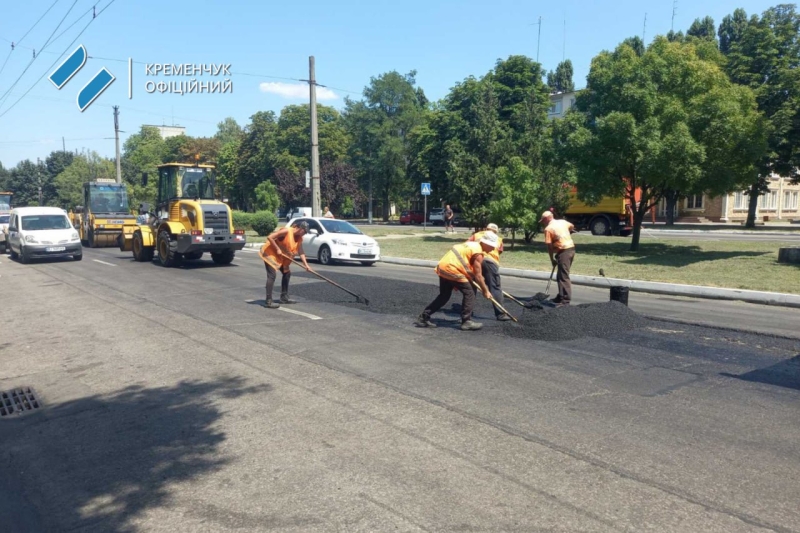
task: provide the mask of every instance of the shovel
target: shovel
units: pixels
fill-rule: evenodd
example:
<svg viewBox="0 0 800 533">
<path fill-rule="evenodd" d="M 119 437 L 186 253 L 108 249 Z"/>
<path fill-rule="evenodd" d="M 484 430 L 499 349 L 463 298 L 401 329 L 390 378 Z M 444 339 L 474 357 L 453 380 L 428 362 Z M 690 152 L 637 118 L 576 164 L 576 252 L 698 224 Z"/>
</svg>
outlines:
<svg viewBox="0 0 800 533">
<path fill-rule="evenodd" d="M 362 301 L 365 305 L 369 305 L 369 300 L 364 297 L 345 288 L 331 280 L 323 276 L 315 271 L 311 270 L 310 272 L 315 275 L 321 279 L 354 296 L 357 298 L 357 302 L 361 303 Z M 292 258 L 290 258 L 292 262 L 305 270 L 305 266 L 298 262 Z"/>
<path fill-rule="evenodd" d="M 491 301 L 494 306 L 508 316 L 515 322 L 519 321 L 512 315 L 500 304 L 494 298 L 490 296 L 489 300 Z M 480 290 L 480 288 L 478 284 L 474 281 L 472 281 L 473 285 L 479 290 Z"/>
<path fill-rule="evenodd" d="M 534 299 L 541 302 L 546 301 L 549 297 L 549 291 L 553 276 L 557 265 L 554 265 L 550 275 L 546 289 L 545 293 L 538 293 L 533 296 L 533 300 Z"/>
</svg>

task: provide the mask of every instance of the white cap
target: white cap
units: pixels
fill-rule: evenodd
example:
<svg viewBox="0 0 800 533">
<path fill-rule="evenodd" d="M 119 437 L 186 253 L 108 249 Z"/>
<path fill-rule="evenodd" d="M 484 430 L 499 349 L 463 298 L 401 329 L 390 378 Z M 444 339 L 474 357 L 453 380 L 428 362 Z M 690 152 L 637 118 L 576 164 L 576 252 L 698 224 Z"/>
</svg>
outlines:
<svg viewBox="0 0 800 533">
<path fill-rule="evenodd" d="M 479 242 L 490 246 L 493 248 L 498 248 L 498 239 L 497 235 L 493 233 L 488 232 L 487 231 Z"/>
<path fill-rule="evenodd" d="M 495 232 L 499 232 L 499 229 L 497 225 L 493 223 L 491 223 L 487 225 L 487 229 Z"/>
<path fill-rule="evenodd" d="M 544 221 L 544 219 L 548 218 L 552 218 L 553 216 L 552 212 L 548 210 L 548 211 L 543 212 L 543 213 L 540 219 L 540 222 Z"/>
</svg>

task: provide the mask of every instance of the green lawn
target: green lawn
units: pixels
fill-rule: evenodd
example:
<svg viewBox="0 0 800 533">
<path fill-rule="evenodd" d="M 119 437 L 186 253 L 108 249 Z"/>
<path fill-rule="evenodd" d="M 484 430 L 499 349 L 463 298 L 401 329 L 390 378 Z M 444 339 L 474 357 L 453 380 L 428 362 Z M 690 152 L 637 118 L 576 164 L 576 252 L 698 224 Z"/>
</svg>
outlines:
<svg viewBox="0 0 800 533">
<path fill-rule="evenodd" d="M 641 240 L 639 252 L 629 252 L 630 238 L 600 237 L 578 234 L 573 236 L 576 244 L 576 257 L 571 271 L 576 274 L 597 276 L 599 269 L 603 267 L 606 277 L 768 291 L 800 294 L 800 266 L 777 263 L 777 250 L 782 244 L 771 242 L 685 240 L 648 238 Z M 439 260 L 454 243 L 464 240 L 464 236 L 436 235 L 432 236 L 380 240 L 381 252 L 383 256 Z M 517 242 L 513 248 L 507 238 L 504 253 L 501 257 L 501 266 L 550 272 L 551 266 L 541 236 L 537 236 L 536 241 L 529 245 Z"/>
<path fill-rule="evenodd" d="M 442 226 L 434 227 L 428 226 L 427 230 L 424 230 L 422 225 L 417 226 L 405 225 L 407 226 L 397 225 L 375 226 L 365 226 L 355 225 L 365 234 L 372 237 L 382 237 L 394 235 L 412 235 L 417 234 L 443 232 L 444 228 Z M 265 237 L 259 237 L 254 230 L 246 230 L 247 242 L 265 242 Z"/>
</svg>

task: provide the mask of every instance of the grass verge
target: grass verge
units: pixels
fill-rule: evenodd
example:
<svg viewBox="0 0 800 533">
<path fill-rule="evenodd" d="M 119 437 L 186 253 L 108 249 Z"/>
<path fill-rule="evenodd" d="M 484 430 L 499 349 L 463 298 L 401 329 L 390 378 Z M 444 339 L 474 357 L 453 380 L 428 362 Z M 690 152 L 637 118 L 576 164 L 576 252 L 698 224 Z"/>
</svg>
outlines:
<svg viewBox="0 0 800 533">
<path fill-rule="evenodd" d="M 572 268 L 573 274 L 597 276 L 599 269 L 603 267 L 606 276 L 615 278 L 800 294 L 800 266 L 778 263 L 777 258 L 780 243 L 772 242 L 686 240 L 649 238 L 641 240 L 639 252 L 629 252 L 630 238 L 598 237 L 577 233 L 574 237 L 576 248 L 576 255 Z M 455 242 L 463 241 L 465 236 L 437 235 L 380 241 L 381 252 L 383 256 L 439 260 Z M 505 242 L 505 251 L 501 257 L 501 266 L 550 272 L 551 266 L 545 246 L 540 235 L 533 244 L 515 243 L 513 249 L 509 238 Z"/>
</svg>

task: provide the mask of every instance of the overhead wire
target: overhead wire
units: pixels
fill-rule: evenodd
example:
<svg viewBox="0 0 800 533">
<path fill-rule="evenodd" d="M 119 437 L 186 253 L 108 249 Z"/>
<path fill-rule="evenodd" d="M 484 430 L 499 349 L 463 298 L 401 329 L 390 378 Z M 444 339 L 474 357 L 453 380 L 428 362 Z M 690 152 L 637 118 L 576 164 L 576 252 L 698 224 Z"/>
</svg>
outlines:
<svg viewBox="0 0 800 533">
<path fill-rule="evenodd" d="M 88 22 L 81 31 L 65 49 L 53 63 L 30 87 L 26 92 L 9 107 L 0 114 L 0 118 L 1 118 L 17 105 L 53 68 L 58 62 L 64 54 L 65 54 L 70 50 L 72 46 L 96 19 L 107 8 L 117 0 L 110 0 L 110 2 L 94 16 Z"/>
<path fill-rule="evenodd" d="M 0 106 L 2 106 L 7 98 L 7 96 L 19 82 L 24 75 L 36 60 L 38 57 L 35 53 L 34 56 L 17 79 L 12 85 L 0 98 Z M 78 2 L 78 0 L 74 0 L 74 1 L 67 12 L 53 31 L 48 39 L 40 49 L 45 49 L 52 39 L 58 29 Z"/>
<path fill-rule="evenodd" d="M 24 39 L 41 21 L 60 0 L 55 0 L 51 6 L 39 18 L 17 42 L 9 41 L 11 44 L 11 49 L 5 60 L 3 64 L 0 68 L 0 73 L 1 75 L 11 55 Z"/>
</svg>

